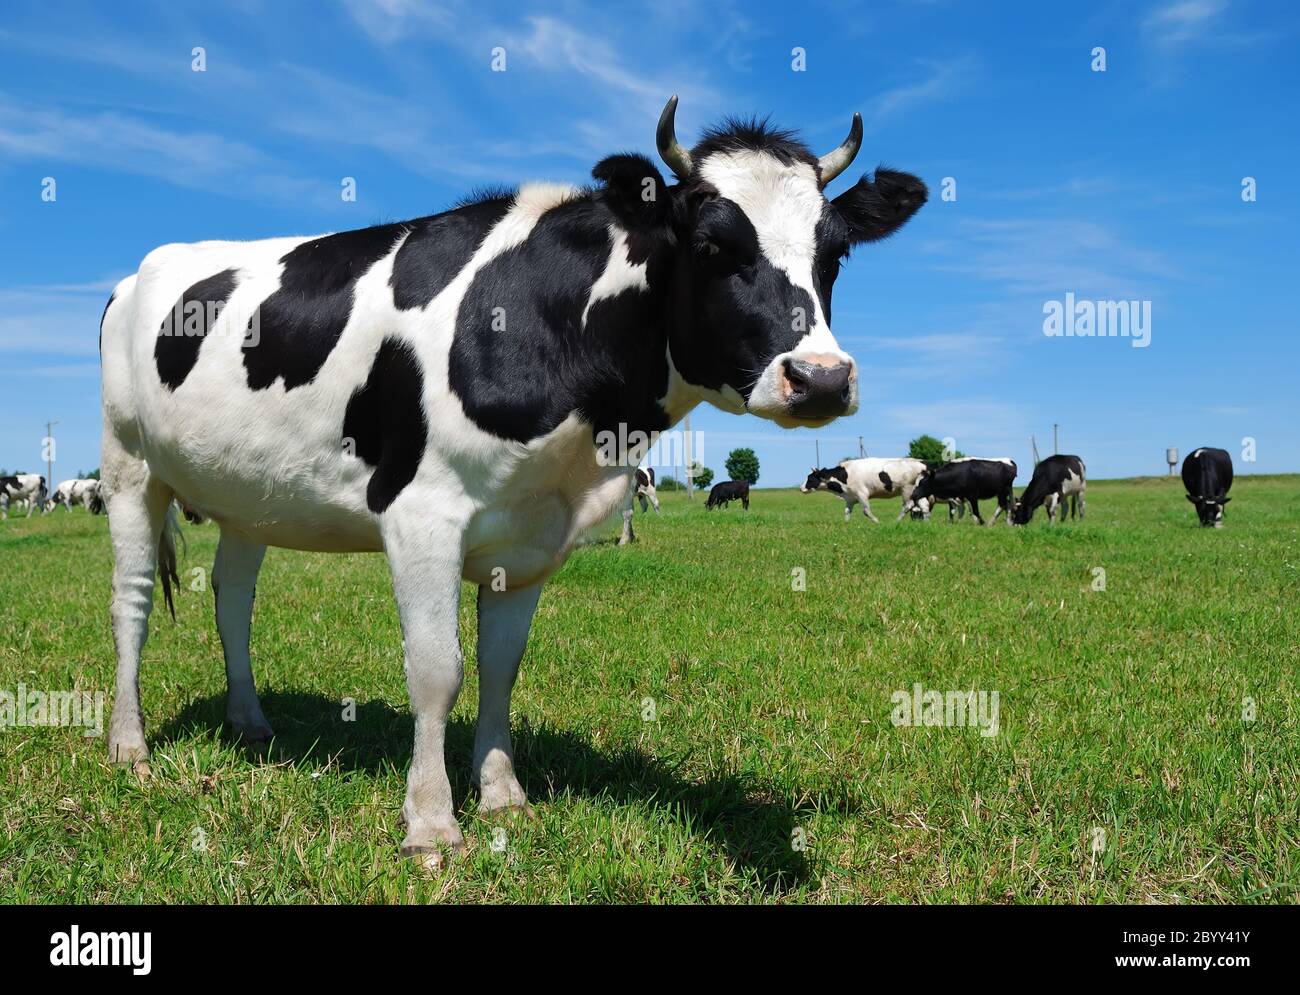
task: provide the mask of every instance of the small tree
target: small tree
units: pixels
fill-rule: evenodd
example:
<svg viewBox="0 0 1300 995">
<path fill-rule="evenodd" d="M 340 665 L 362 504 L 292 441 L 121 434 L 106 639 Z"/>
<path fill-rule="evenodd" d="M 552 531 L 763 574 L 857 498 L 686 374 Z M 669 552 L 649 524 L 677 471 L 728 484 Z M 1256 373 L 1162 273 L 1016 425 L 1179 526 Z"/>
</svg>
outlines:
<svg viewBox="0 0 1300 995">
<path fill-rule="evenodd" d="M 713 481 L 714 473 L 711 469 L 702 465 L 698 460 L 692 462 L 691 467 L 691 476 L 695 486 L 702 489 L 708 489 Z"/>
<path fill-rule="evenodd" d="M 684 485 L 671 475 L 661 475 L 656 485 L 656 489 L 662 491 L 676 491 L 684 489 Z"/>
<path fill-rule="evenodd" d="M 759 461 L 753 450 L 749 448 L 737 448 L 730 453 L 725 462 L 725 467 L 731 480 L 747 482 L 752 485 L 756 483 L 759 478 Z"/>
<path fill-rule="evenodd" d="M 959 451 L 955 451 L 950 454 L 946 453 L 944 443 L 939 439 L 927 434 L 923 434 L 909 442 L 909 456 L 922 461 L 931 469 L 935 469 L 951 459 L 958 458 L 965 455 Z"/>
</svg>

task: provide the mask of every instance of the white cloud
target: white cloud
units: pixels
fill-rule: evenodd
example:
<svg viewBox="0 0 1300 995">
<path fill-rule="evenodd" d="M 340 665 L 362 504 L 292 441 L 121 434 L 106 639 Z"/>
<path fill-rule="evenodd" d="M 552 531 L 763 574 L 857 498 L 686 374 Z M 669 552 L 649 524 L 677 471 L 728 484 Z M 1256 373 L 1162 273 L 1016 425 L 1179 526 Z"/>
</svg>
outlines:
<svg viewBox="0 0 1300 995">
<path fill-rule="evenodd" d="M 926 74 L 922 79 L 894 87 L 878 95 L 869 103 L 868 124 L 873 128 L 878 128 L 889 119 L 928 103 L 948 99 L 970 84 L 975 75 L 977 64 L 973 57 L 965 56 L 945 62 L 922 62 Z"/>
<path fill-rule="evenodd" d="M 1178 0 L 1152 12 L 1143 22 L 1143 28 L 1160 44 L 1172 46 L 1194 40 L 1202 36 L 1227 6 L 1226 0 Z"/>
</svg>

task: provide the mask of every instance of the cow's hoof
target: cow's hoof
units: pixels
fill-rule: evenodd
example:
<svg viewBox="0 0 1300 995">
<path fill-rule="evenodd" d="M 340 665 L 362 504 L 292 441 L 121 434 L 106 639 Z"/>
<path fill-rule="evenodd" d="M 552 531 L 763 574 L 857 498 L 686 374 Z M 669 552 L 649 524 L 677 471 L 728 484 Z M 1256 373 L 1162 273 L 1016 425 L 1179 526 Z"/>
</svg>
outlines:
<svg viewBox="0 0 1300 995">
<path fill-rule="evenodd" d="M 125 766 L 131 766 L 147 761 L 150 755 L 148 748 L 142 736 L 136 737 L 110 737 L 108 748 L 109 760 L 113 763 Z"/>
<path fill-rule="evenodd" d="M 401 856 L 405 859 L 409 859 L 420 869 L 433 872 L 441 871 L 448 866 L 449 862 L 463 855 L 466 849 L 458 827 L 454 839 L 438 840 L 427 842 L 412 842 L 409 837 L 401 847 Z"/>
<path fill-rule="evenodd" d="M 532 821 L 537 821 L 539 817 L 533 807 L 526 801 L 513 801 L 495 805 L 479 805 L 478 814 L 481 819 L 492 821 L 497 821 L 503 818 L 511 820 L 526 819 Z"/>
<path fill-rule="evenodd" d="M 265 720 L 257 721 L 239 721 L 227 718 L 225 725 L 228 735 L 234 740 L 249 748 L 258 748 L 265 747 L 274 737 L 274 732 L 270 726 Z"/>
</svg>

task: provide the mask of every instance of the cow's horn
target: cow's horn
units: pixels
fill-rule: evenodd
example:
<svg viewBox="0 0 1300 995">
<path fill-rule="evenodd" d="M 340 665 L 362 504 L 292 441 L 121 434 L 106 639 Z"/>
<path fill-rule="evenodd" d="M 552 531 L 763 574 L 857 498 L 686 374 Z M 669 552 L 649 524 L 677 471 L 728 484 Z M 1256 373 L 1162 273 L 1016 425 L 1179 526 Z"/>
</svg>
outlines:
<svg viewBox="0 0 1300 995">
<path fill-rule="evenodd" d="M 834 150 L 820 157 L 818 165 L 820 170 L 822 187 L 827 185 L 850 165 L 860 151 L 863 135 L 863 128 L 861 115 L 855 112 L 849 133 L 843 143 Z"/>
<path fill-rule="evenodd" d="M 678 141 L 675 134 L 675 114 L 678 102 L 678 96 L 674 94 L 670 98 L 661 114 L 656 133 L 658 150 L 665 163 L 672 169 L 679 179 L 686 179 L 692 171 L 692 161 L 689 153 Z"/>
</svg>

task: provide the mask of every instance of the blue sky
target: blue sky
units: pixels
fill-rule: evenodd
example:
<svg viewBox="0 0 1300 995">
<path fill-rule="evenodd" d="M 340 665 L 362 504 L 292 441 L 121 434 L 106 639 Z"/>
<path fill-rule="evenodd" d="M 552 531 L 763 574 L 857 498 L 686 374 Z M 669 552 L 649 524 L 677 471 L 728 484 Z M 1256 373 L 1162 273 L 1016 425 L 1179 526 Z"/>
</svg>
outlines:
<svg viewBox="0 0 1300 995">
<path fill-rule="evenodd" d="M 46 418 L 58 420 L 56 479 L 99 463 L 97 324 L 110 287 L 161 242 L 318 233 L 433 213 L 476 185 L 537 179 L 584 182 L 597 159 L 624 148 L 653 152 L 656 116 L 669 93 L 681 94 L 677 133 L 689 144 L 700 127 L 729 113 L 770 113 L 822 152 L 841 140 L 856 109 L 867 124 L 862 156 L 832 195 L 880 161 L 917 173 L 931 185 L 932 201 L 895 239 L 857 251 L 836 285 L 835 334 L 862 364 L 862 411 L 819 432 L 783 432 L 759 420 L 699 408 L 691 426 L 704 434 L 705 462 L 720 471 L 727 450 L 748 444 L 761 456 L 763 485 L 795 484 L 807 470 L 819 437 L 823 463 L 856 453 L 859 434 L 872 455 L 898 455 L 920 431 L 952 436 L 966 453 L 1014 456 L 1028 479 L 1030 434 L 1050 453 L 1053 422 L 1061 423 L 1061 450 L 1083 455 L 1094 478 L 1162 472 L 1165 446 L 1223 445 L 1244 472 L 1300 471 L 1297 387 L 1297 179 L 1300 12 L 1286 4 L 1218 0 L 1088 4 L 913 2 L 556 4 L 376 1 L 242 3 L 7 4 L 0 28 L 0 467 L 37 468 Z M 1140 350 L 1125 338 L 1047 338 L 1042 308 L 1070 292 L 1078 299 L 1151 301 L 1151 345 Z M 356 202 L 339 197 L 343 177 L 356 178 Z M 1245 436 L 1256 439 L 1256 463 L 1240 460 Z M 506 72 L 491 72 L 493 47 L 506 50 Z M 1257 201 L 1242 201 L 1242 178 L 1255 178 Z M 194 46 L 206 49 L 206 72 L 192 71 Z M 43 178 L 55 178 L 57 200 L 41 200 Z M 944 177 L 955 180 L 956 200 L 939 199 Z M 806 71 L 792 71 L 794 47 L 806 50 Z M 1105 47 L 1106 72 L 1092 71 L 1096 46 Z"/>
</svg>

